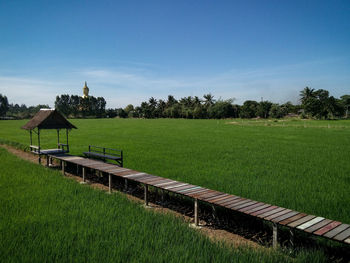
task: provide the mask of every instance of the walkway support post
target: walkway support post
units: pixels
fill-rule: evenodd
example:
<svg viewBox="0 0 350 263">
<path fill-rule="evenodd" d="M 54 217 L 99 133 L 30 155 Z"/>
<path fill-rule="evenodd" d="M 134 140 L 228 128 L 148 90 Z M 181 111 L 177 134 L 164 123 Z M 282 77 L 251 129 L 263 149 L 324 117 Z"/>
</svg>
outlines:
<svg viewBox="0 0 350 263">
<path fill-rule="evenodd" d="M 294 249 L 295 235 L 294 230 L 292 229 L 290 229 L 289 233 L 290 231 L 290 245 L 292 249 Z"/>
<path fill-rule="evenodd" d="M 124 191 L 127 192 L 128 190 L 128 181 L 126 178 L 124 181 Z"/>
<path fill-rule="evenodd" d="M 86 182 L 86 169 L 83 165 L 82 170 L 83 182 Z"/>
<path fill-rule="evenodd" d="M 165 203 L 165 196 L 164 189 L 161 189 L 161 203 L 164 207 Z"/>
<path fill-rule="evenodd" d="M 65 175 L 65 163 L 66 162 L 62 161 L 62 174 Z"/>
<path fill-rule="evenodd" d="M 109 174 L 109 192 L 111 195 L 112 191 L 112 176 L 109 172 L 108 176 Z"/>
<path fill-rule="evenodd" d="M 276 223 L 273 223 L 273 227 L 272 225 L 273 231 L 273 248 L 277 248 L 278 246 L 278 228 Z"/>
<path fill-rule="evenodd" d="M 38 160 L 39 164 L 41 164 L 41 160 L 40 147 L 40 130 L 38 127 L 38 134 L 37 132 L 38 136 L 38 152 L 39 156 Z"/>
<path fill-rule="evenodd" d="M 144 186 L 144 196 L 145 206 L 148 206 L 148 186 L 146 183 Z"/>
<path fill-rule="evenodd" d="M 195 199 L 194 202 L 194 222 L 195 226 L 198 226 L 199 225 L 198 210 L 198 199 Z"/>
</svg>

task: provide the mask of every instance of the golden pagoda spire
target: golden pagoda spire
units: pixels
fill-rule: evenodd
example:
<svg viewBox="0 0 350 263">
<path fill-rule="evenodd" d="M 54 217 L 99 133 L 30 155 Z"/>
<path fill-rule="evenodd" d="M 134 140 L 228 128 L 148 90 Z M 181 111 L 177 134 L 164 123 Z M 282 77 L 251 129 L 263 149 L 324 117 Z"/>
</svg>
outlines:
<svg viewBox="0 0 350 263">
<path fill-rule="evenodd" d="M 89 95 L 89 89 L 87 85 L 87 83 L 85 80 L 85 84 L 83 88 L 83 98 L 88 98 L 89 97 L 88 93 Z"/>
</svg>

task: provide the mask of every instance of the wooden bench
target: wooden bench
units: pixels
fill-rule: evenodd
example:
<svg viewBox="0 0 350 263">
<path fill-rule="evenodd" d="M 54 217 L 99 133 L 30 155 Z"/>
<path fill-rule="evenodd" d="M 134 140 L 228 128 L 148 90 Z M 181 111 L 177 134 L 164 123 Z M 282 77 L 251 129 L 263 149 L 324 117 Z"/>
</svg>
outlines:
<svg viewBox="0 0 350 263">
<path fill-rule="evenodd" d="M 121 150 L 114 149 L 103 147 L 89 145 L 88 152 L 83 152 L 84 155 L 89 158 L 95 158 L 103 160 L 105 163 L 107 160 L 116 161 L 119 166 L 123 167 L 123 151 Z"/>
<path fill-rule="evenodd" d="M 38 155 L 44 155 L 58 153 L 69 153 L 69 146 L 68 144 L 58 143 L 57 148 L 53 149 L 42 149 L 38 146 L 32 145 L 29 146 L 31 152 Z"/>
</svg>

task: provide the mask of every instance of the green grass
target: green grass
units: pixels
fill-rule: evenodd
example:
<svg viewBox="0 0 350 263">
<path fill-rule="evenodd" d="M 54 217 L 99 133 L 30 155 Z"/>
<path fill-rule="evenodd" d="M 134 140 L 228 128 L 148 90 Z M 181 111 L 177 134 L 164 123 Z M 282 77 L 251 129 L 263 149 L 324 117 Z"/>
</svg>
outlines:
<svg viewBox="0 0 350 263">
<path fill-rule="evenodd" d="M 321 121 L 285 120 L 280 121 L 242 120 L 201 120 L 167 119 L 146 120 L 142 119 L 116 119 L 78 120 L 70 120 L 79 128 L 70 133 L 71 154 L 81 154 L 89 144 L 124 149 L 126 167 L 222 191 L 304 212 L 350 223 L 350 197 L 349 193 L 350 181 L 350 121 Z M 30 141 L 28 132 L 18 129 L 27 121 L 0 121 L 0 138 L 26 144 Z M 43 131 L 42 142 L 50 142 L 52 148 L 56 141 L 55 132 Z"/>
<path fill-rule="evenodd" d="M 314 252 L 310 253 L 303 252 L 298 254 L 296 260 L 289 258 L 278 251 L 229 247 L 219 243 L 213 243 L 193 229 L 189 228 L 187 224 L 171 215 L 163 215 L 156 213 L 128 200 L 120 194 L 108 195 L 104 192 L 80 185 L 74 181 L 61 176 L 59 172 L 47 169 L 41 166 L 21 160 L 0 148 L 0 164 L 2 168 L 0 175 L 0 262 L 321 262 L 326 260 L 321 253 Z"/>
</svg>

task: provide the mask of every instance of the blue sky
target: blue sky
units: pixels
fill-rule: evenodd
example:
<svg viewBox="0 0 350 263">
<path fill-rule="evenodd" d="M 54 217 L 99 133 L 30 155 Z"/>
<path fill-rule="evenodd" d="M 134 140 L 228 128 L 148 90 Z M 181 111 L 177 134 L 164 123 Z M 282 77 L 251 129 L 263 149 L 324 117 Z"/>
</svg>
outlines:
<svg viewBox="0 0 350 263">
<path fill-rule="evenodd" d="M 56 94 L 81 94 L 84 81 L 89 83 L 90 95 L 106 97 L 108 107 L 123 107 L 130 103 L 137 105 L 151 97 L 165 99 L 169 93 L 176 97 L 202 95 L 210 92 L 217 98 L 235 98 L 235 102 L 241 104 L 247 99 L 270 100 L 274 102 L 297 101 L 299 92 L 306 86 L 318 89 L 327 89 L 336 97 L 350 93 L 350 1 L 204 1 L 149 1 L 32 1 L 0 0 L 0 93 L 7 95 L 10 102 L 29 105 L 46 104 L 53 106 Z"/>
</svg>

